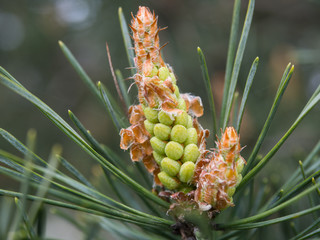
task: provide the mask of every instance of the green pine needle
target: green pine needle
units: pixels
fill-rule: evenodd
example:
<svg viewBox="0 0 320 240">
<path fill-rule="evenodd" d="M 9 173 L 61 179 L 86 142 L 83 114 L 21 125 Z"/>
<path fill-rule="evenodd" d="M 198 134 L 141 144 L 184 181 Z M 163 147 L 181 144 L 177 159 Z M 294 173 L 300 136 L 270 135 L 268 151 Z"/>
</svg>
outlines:
<svg viewBox="0 0 320 240">
<path fill-rule="evenodd" d="M 220 124 L 223 131 L 226 128 L 228 121 L 231 109 L 235 91 L 239 73 L 247 40 L 253 16 L 254 7 L 255 3 L 255 0 L 250 0 L 248 6 L 247 12 L 243 28 L 241 36 L 236 55 L 234 63 L 229 87 L 226 101 L 226 105 L 223 105 L 221 111 L 224 115 L 223 120 Z"/>
<path fill-rule="evenodd" d="M 217 132 L 217 120 L 215 106 L 212 90 L 210 78 L 209 76 L 207 67 L 204 55 L 199 46 L 197 49 L 197 51 L 199 56 L 201 71 L 202 69 L 202 74 L 205 85 L 205 87 L 209 101 L 211 116 L 212 114 L 213 124 L 213 134 L 211 135 L 215 136 Z"/>
</svg>

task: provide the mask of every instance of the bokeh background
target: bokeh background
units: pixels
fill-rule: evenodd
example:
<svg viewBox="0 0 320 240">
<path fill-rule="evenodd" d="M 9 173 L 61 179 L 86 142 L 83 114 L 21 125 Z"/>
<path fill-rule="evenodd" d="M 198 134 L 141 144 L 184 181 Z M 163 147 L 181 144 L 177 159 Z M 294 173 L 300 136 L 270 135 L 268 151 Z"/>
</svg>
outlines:
<svg viewBox="0 0 320 240">
<path fill-rule="evenodd" d="M 128 63 L 118 19 L 118 6 L 122 7 L 128 22 L 131 12 L 135 13 L 140 5 L 148 6 L 159 15 L 159 23 L 161 27 L 169 26 L 167 30 L 161 32 L 160 39 L 162 44 L 170 42 L 163 50 L 164 58 L 174 69 L 177 75 L 181 92 L 191 92 L 202 97 L 205 108 L 208 108 L 196 47 L 200 46 L 205 54 L 218 110 L 221 100 L 228 42 L 233 5 L 233 1 L 217 0 L 165 0 L 159 1 L 115 0 L 44 0 L 12 1 L 0 0 L 0 64 L 33 93 L 45 102 L 64 118 L 68 119 L 67 109 L 71 109 L 98 140 L 116 150 L 126 158 L 129 154 L 119 151 L 119 137 L 105 111 L 86 88 L 67 61 L 59 48 L 58 40 L 62 40 L 70 49 L 84 68 L 94 81 L 102 81 L 111 91 L 115 92 L 106 54 L 105 45 L 108 41 L 114 67 L 122 71 L 124 77 L 129 77 Z M 241 132 L 242 144 L 247 146 L 242 153 L 246 157 L 252 148 L 270 108 L 283 72 L 289 61 L 295 65 L 295 72 L 260 153 L 266 153 L 280 138 L 292 124 L 306 102 L 320 82 L 320 0 L 314 0 L 256 0 L 255 13 L 239 78 L 238 92 L 242 92 L 249 69 L 256 56 L 260 56 L 260 63 L 248 102 Z M 4 87 L 0 85 L 0 127 L 6 129 L 19 139 L 24 140 L 28 129 L 35 128 L 38 133 L 37 153 L 45 159 L 48 155 L 53 144 L 60 143 L 64 150 L 63 156 L 77 166 L 87 175 L 91 175 L 91 160 L 32 105 Z M 320 109 L 318 105 L 301 124 L 269 165 L 267 170 L 261 173 L 261 177 L 267 177 L 276 182 L 280 181 L 298 166 L 298 161 L 309 152 L 319 139 L 320 133 Z M 17 187 L 11 180 L 0 176 L 0 187 L 5 188 Z M 199 121 L 206 127 L 211 129 L 210 113 L 208 113 Z M 15 150 L 0 138 L 0 147 L 11 151 Z M 241 25 L 245 16 L 247 1 L 242 2 Z"/>
</svg>

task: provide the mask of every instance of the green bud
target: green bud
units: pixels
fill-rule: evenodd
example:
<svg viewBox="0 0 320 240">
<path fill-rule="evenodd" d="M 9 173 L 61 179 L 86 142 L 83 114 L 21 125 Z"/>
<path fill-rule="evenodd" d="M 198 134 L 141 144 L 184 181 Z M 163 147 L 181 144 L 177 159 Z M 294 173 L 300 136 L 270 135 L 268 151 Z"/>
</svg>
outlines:
<svg viewBox="0 0 320 240">
<path fill-rule="evenodd" d="M 172 190 L 173 190 L 179 187 L 180 183 L 178 179 L 171 177 L 166 173 L 166 172 L 162 171 L 158 174 L 158 177 L 161 182 L 167 189 Z"/>
<path fill-rule="evenodd" d="M 176 84 L 176 78 L 174 74 L 172 73 L 169 74 L 169 75 L 173 84 Z"/>
<path fill-rule="evenodd" d="M 234 187 L 229 187 L 227 191 L 228 196 L 231 197 L 234 195 L 236 188 Z"/>
<path fill-rule="evenodd" d="M 174 121 L 174 116 L 162 110 L 158 113 L 158 118 L 159 122 L 166 125 L 171 126 Z"/>
<path fill-rule="evenodd" d="M 167 143 L 165 147 L 165 154 L 170 158 L 174 160 L 176 160 L 180 159 L 183 153 L 183 149 L 182 145 L 174 141 L 171 141 Z"/>
<path fill-rule="evenodd" d="M 200 156 L 200 152 L 197 146 L 198 145 L 192 144 L 190 144 L 186 146 L 184 150 L 184 153 L 182 158 L 182 162 L 196 162 L 199 156 Z"/>
<path fill-rule="evenodd" d="M 169 75 L 169 69 L 166 67 L 161 67 L 159 70 L 158 75 L 160 79 L 160 80 L 165 81 Z"/>
<path fill-rule="evenodd" d="M 179 173 L 179 179 L 183 182 L 189 182 L 192 178 L 194 174 L 195 164 L 192 162 L 185 162 L 181 167 Z"/>
<path fill-rule="evenodd" d="M 170 136 L 171 128 L 168 126 L 161 123 L 157 123 L 156 125 L 155 123 L 154 130 L 154 135 L 161 140 L 168 140 Z"/>
<path fill-rule="evenodd" d="M 158 73 L 158 68 L 155 66 L 154 65 L 151 73 L 151 76 L 150 77 L 156 76 Z"/>
<path fill-rule="evenodd" d="M 162 164 L 161 163 L 161 162 L 165 156 L 160 154 L 155 151 L 153 151 L 153 156 L 158 165 Z"/>
<path fill-rule="evenodd" d="M 158 72 L 158 68 L 154 65 L 151 72 L 150 73 L 147 77 L 152 77 L 157 76 Z"/>
<path fill-rule="evenodd" d="M 187 127 L 188 123 L 188 114 L 186 112 L 182 112 L 182 113 L 177 115 L 176 118 L 175 123 L 173 124 L 178 125 L 180 125 L 178 124 L 185 126 L 183 127 Z"/>
<path fill-rule="evenodd" d="M 165 153 L 165 151 L 166 143 L 162 141 L 156 137 L 152 137 L 150 140 L 151 145 L 153 149 L 153 150 L 162 155 L 166 154 Z"/>
<path fill-rule="evenodd" d="M 185 145 L 193 144 L 197 144 L 198 142 L 198 137 L 197 132 L 195 128 L 188 128 L 187 131 L 187 138 L 185 142 Z"/>
<path fill-rule="evenodd" d="M 175 141 L 179 143 L 182 143 L 186 141 L 187 137 L 187 130 L 184 126 L 180 125 L 176 125 L 172 128 L 171 133 L 171 137 L 169 138 L 173 141 Z"/>
<path fill-rule="evenodd" d="M 180 164 L 178 162 L 167 157 L 161 161 L 161 166 L 162 170 L 166 172 L 168 175 L 172 176 L 176 176 L 179 172 L 180 168 Z"/>
<path fill-rule="evenodd" d="M 177 98 L 179 98 L 180 94 L 179 89 L 177 85 L 174 85 L 175 90 L 174 93 Z"/>
<path fill-rule="evenodd" d="M 193 126 L 193 120 L 191 116 L 189 114 L 188 116 L 188 123 L 187 128 L 192 128 Z"/>
<path fill-rule="evenodd" d="M 178 109 L 186 111 L 186 104 L 184 99 L 180 97 L 178 100 Z"/>
<path fill-rule="evenodd" d="M 158 121 L 158 111 L 152 108 L 148 107 L 147 106 L 144 110 L 145 117 L 148 118 L 146 119 L 153 123 L 157 123 Z"/>
<path fill-rule="evenodd" d="M 238 159 L 236 163 L 236 169 L 238 173 L 241 173 L 244 167 L 244 165 L 245 163 L 243 158 L 242 157 L 238 158 Z"/>
<path fill-rule="evenodd" d="M 154 126 L 156 125 L 148 120 L 145 120 L 144 123 L 144 125 L 146 129 L 150 134 L 152 137 L 154 134 Z"/>
</svg>

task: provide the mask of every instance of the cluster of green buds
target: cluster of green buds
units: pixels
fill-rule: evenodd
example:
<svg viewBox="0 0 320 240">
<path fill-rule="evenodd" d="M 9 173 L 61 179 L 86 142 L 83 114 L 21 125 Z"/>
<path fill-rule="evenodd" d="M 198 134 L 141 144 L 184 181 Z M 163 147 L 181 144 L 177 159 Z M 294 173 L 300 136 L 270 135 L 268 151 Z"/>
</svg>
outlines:
<svg viewBox="0 0 320 240">
<path fill-rule="evenodd" d="M 136 17 L 133 17 L 130 28 L 132 29 L 136 56 L 134 60 L 137 72 L 133 77 L 138 88 L 139 105 L 133 106 L 129 109 L 131 127 L 120 130 L 121 140 L 120 145 L 122 149 L 129 149 L 133 161 L 143 161 L 146 167 L 154 176 L 155 184 L 163 186 L 173 193 L 191 194 L 202 209 L 206 209 L 204 204 L 221 210 L 220 204 L 226 207 L 232 205 L 232 195 L 240 176 L 241 161 L 243 167 L 244 161 L 239 154 L 240 150 L 239 139 L 235 140 L 234 128 L 228 128 L 222 139 L 218 143 L 219 152 L 213 153 L 206 149 L 206 139 L 210 132 L 202 128 L 197 119 L 203 115 L 203 106 L 200 98 L 187 94 L 180 94 L 175 75 L 171 67 L 163 61 L 160 52 L 159 38 L 158 34 L 160 30 L 157 26 L 157 18 L 145 7 L 140 7 Z M 219 202 L 225 191 L 228 197 L 225 204 Z M 217 168 L 226 172 L 215 176 Z M 216 179 L 208 177 L 206 173 L 214 174 Z M 222 179 L 226 184 L 219 185 L 218 178 Z M 228 147 L 226 143 L 226 138 L 230 138 Z M 211 160 L 207 158 L 213 156 Z"/>
<path fill-rule="evenodd" d="M 198 146 L 198 135 L 197 131 L 193 126 L 193 119 L 186 111 L 186 105 L 184 99 L 178 95 L 179 102 L 182 102 L 178 106 L 178 111 L 171 113 L 165 111 L 147 107 L 144 110 L 146 118 L 144 124 L 151 137 L 150 142 L 153 149 L 153 156 L 155 160 L 161 167 L 161 171 L 158 176 L 163 185 L 167 188 L 172 190 L 178 188 L 181 182 L 184 183 L 189 183 L 192 179 L 195 166 L 195 163 L 200 155 L 200 152 Z"/>
</svg>

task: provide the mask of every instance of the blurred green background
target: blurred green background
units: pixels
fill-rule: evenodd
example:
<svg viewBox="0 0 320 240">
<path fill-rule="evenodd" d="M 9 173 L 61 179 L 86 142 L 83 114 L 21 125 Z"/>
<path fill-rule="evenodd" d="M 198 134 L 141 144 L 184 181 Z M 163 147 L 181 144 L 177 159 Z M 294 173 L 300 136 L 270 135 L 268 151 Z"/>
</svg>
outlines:
<svg viewBox="0 0 320 240">
<path fill-rule="evenodd" d="M 118 19 L 118 6 L 122 7 L 128 22 L 130 18 L 130 12 L 136 13 L 139 5 L 145 5 L 158 14 L 160 27 L 169 27 L 160 33 L 161 44 L 170 42 L 163 50 L 164 58 L 174 69 L 178 79 L 181 92 L 190 92 L 203 98 L 204 106 L 208 108 L 196 47 L 200 46 L 205 54 L 215 96 L 217 108 L 221 101 L 226 57 L 233 5 L 233 1 L 217 0 L 164 0 L 160 1 L 112 0 L 53 0 L 8 1 L 0 0 L 0 64 L 28 89 L 45 102 L 64 118 L 68 120 L 67 110 L 70 108 L 99 141 L 110 146 L 127 158 L 128 154 L 119 150 L 119 137 L 105 111 L 80 80 L 63 55 L 58 45 L 58 40 L 62 40 L 70 49 L 84 68 L 94 81 L 102 81 L 111 91 L 115 92 L 106 54 L 105 45 L 108 41 L 114 67 L 121 70 L 125 78 L 130 76 L 127 59 Z M 243 151 L 243 157 L 248 156 L 270 109 L 282 73 L 290 60 L 295 66 L 295 72 L 261 151 L 265 153 L 275 144 L 295 120 L 305 103 L 320 82 L 320 1 L 282 0 L 257 0 L 253 21 L 239 79 L 238 89 L 241 94 L 252 62 L 256 56 L 260 56 L 260 62 L 248 104 L 241 131 L 242 144 L 247 146 Z M 18 138 L 24 140 L 28 128 L 35 128 L 38 132 L 37 153 L 44 158 L 49 155 L 51 146 L 56 143 L 62 144 L 64 148 L 63 156 L 75 164 L 84 172 L 90 175 L 90 159 L 84 154 L 30 103 L 0 85 L 0 127 L 6 129 Z M 318 105 L 301 124 L 269 165 L 270 171 L 275 174 L 272 179 L 283 178 L 285 174 L 273 171 L 284 167 L 289 170 L 297 167 L 298 162 L 315 144 L 319 138 L 320 109 Z M 210 113 L 206 113 L 200 120 L 205 127 L 211 129 Z M 12 181 L 0 175 L 0 187 L 7 188 Z M 242 1 L 241 21 L 242 23 L 246 12 L 247 1 Z M 0 147 L 14 151 L 6 142 L 0 139 Z M 214 142 L 208 142 L 209 147 L 214 147 Z M 260 175 L 271 176 L 265 172 Z"/>
</svg>

